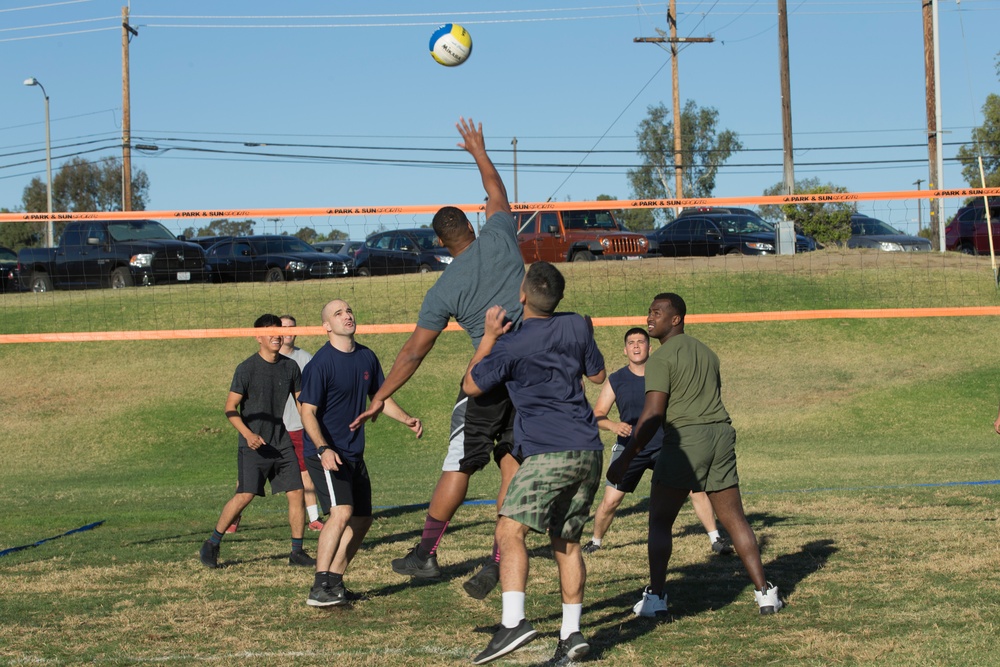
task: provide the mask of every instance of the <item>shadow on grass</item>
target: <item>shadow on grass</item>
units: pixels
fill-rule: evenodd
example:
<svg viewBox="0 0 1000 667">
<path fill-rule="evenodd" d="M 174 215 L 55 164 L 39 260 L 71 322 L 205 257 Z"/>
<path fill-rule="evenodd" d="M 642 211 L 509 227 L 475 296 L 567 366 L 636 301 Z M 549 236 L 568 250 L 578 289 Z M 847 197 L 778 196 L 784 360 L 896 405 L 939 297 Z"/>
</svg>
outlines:
<svg viewBox="0 0 1000 667">
<path fill-rule="evenodd" d="M 644 635 L 654 630 L 657 626 L 685 616 L 692 616 L 744 600 L 748 581 L 738 559 L 715 559 L 670 570 L 668 580 L 670 616 L 662 620 L 634 617 L 631 608 L 641 594 L 637 592 L 624 593 L 589 604 L 585 609 L 590 617 L 589 626 L 600 628 L 590 636 L 591 648 L 590 659 L 600 659 L 606 650 Z M 818 540 L 803 545 L 797 552 L 780 556 L 764 564 L 769 579 L 777 585 L 783 598 L 793 592 L 799 583 L 811 574 L 822 568 L 837 550 L 832 540 Z M 733 576 L 734 566 L 738 571 L 738 576 Z"/>
</svg>

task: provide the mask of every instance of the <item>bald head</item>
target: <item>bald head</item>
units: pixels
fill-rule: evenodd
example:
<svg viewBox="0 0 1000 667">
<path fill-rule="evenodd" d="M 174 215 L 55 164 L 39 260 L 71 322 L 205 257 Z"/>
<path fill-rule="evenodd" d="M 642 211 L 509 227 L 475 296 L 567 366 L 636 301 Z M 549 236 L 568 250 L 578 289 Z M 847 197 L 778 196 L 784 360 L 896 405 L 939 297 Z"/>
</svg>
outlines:
<svg viewBox="0 0 1000 667">
<path fill-rule="evenodd" d="M 321 313 L 322 324 L 331 338 L 336 337 L 346 337 L 353 338 L 355 331 L 356 325 L 353 311 L 347 302 L 339 299 L 335 299 L 326 304 Z"/>
</svg>

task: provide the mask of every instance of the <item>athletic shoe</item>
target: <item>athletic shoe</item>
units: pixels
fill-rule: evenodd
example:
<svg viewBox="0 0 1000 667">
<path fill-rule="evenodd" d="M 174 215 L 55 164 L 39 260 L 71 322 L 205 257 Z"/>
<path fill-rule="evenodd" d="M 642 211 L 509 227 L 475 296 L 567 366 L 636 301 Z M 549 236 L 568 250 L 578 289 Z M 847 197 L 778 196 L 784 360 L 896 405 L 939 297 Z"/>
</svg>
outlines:
<svg viewBox="0 0 1000 667">
<path fill-rule="evenodd" d="M 484 664 L 509 653 L 526 644 L 537 636 L 537 632 L 526 619 L 522 619 L 516 627 L 512 628 L 501 627 L 494 635 L 485 649 L 473 659 L 473 664 Z"/>
<path fill-rule="evenodd" d="M 336 586 L 331 586 L 325 582 L 320 585 L 314 585 L 311 589 L 307 599 L 307 605 L 319 607 L 337 606 L 346 604 L 348 601 L 346 597 L 346 590 L 343 584 Z"/>
<path fill-rule="evenodd" d="M 203 544 L 200 550 L 200 560 L 202 564 L 209 568 L 219 568 L 218 559 L 220 546 L 211 542 L 211 540 L 206 540 Z"/>
<path fill-rule="evenodd" d="M 391 566 L 394 572 L 403 575 L 418 578 L 436 578 L 440 576 L 440 572 L 435 555 L 431 555 L 426 558 L 421 558 L 418 553 L 418 547 L 414 547 L 402 558 L 392 560 Z"/>
<path fill-rule="evenodd" d="M 755 598 L 759 606 L 759 611 L 761 615 L 767 615 L 777 613 L 784 605 L 778 595 L 778 588 L 769 582 L 767 582 L 767 589 L 763 592 L 755 590 Z"/>
<path fill-rule="evenodd" d="M 661 597 L 652 593 L 650 587 L 646 587 L 643 592 L 642 599 L 633 606 L 633 611 L 636 616 L 647 617 L 655 617 L 659 618 L 666 617 L 668 613 L 667 602 L 667 595 L 664 593 Z"/>
<path fill-rule="evenodd" d="M 730 555 L 734 553 L 734 548 L 727 538 L 721 536 L 713 542 L 712 541 L 711 548 L 713 552 L 718 555 Z"/>
<path fill-rule="evenodd" d="M 490 558 L 479 571 L 466 581 L 464 582 L 463 587 L 467 594 L 474 599 L 481 600 L 485 599 L 490 592 L 494 589 L 499 581 L 499 564 Z"/>
<path fill-rule="evenodd" d="M 601 549 L 601 545 L 596 543 L 592 540 L 585 545 L 581 548 L 582 552 L 586 554 L 591 554 Z"/>
<path fill-rule="evenodd" d="M 312 567 L 316 565 L 316 560 L 308 555 L 304 550 L 298 549 L 291 552 L 289 556 L 289 565 L 294 566 Z"/>
<path fill-rule="evenodd" d="M 318 519 L 311 522 L 307 525 L 307 529 L 314 532 L 323 531 L 324 523 Z"/>
<path fill-rule="evenodd" d="M 573 664 L 573 661 L 582 658 L 588 654 L 590 647 L 588 642 L 580 632 L 574 632 L 566 639 L 560 639 L 557 645 L 554 657 L 544 664 L 556 667 L 560 667 Z"/>
<path fill-rule="evenodd" d="M 241 513 L 226 530 L 225 533 L 236 533 L 241 520 Z"/>
</svg>

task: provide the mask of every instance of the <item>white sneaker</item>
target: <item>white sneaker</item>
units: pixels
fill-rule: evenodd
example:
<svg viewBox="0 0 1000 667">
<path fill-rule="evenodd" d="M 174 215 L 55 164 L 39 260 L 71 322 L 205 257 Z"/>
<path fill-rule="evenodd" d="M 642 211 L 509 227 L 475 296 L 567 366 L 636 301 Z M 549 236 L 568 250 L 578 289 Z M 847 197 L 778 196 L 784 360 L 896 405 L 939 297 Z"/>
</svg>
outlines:
<svg viewBox="0 0 1000 667">
<path fill-rule="evenodd" d="M 643 592 L 642 599 L 634 605 L 633 611 L 636 616 L 647 617 L 664 617 L 668 615 L 667 606 L 667 595 L 664 593 L 661 597 L 652 593 L 650 587 L 646 587 Z"/>
<path fill-rule="evenodd" d="M 767 582 L 767 589 L 763 592 L 755 590 L 755 598 L 759 606 L 759 611 L 761 615 L 767 615 L 777 613 L 784 605 L 778 595 L 778 588 L 769 582 Z"/>
</svg>

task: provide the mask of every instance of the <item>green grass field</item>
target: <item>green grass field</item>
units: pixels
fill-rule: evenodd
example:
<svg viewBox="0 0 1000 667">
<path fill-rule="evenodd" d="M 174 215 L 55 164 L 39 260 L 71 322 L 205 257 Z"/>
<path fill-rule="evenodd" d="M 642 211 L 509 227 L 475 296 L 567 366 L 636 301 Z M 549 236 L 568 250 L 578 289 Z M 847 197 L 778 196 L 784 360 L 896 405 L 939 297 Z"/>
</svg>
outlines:
<svg viewBox="0 0 1000 667">
<path fill-rule="evenodd" d="M 445 452 L 450 405 L 471 350 L 465 334 L 447 333 L 397 400 L 426 423 L 422 441 L 388 418 L 368 428 L 368 458 L 378 508 L 374 525 L 345 580 L 373 598 L 350 609 L 319 611 L 304 604 L 313 574 L 285 564 L 289 545 L 284 497 L 256 499 L 222 549 L 223 570 L 206 570 L 196 558 L 235 482 L 235 433 L 222 414 L 232 370 L 256 349 L 252 339 L 0 346 L 5 391 L 0 424 L 5 473 L 0 488 L 0 552 L 103 520 L 102 525 L 0 557 L 0 664 L 464 665 L 485 646 L 500 615 L 499 592 L 480 602 L 467 597 L 460 586 L 490 549 L 498 475 L 493 468 L 474 476 L 469 505 L 458 512 L 441 545 L 442 581 L 411 584 L 388 567 L 415 542 Z M 668 585 L 672 623 L 655 623 L 630 615 L 646 579 L 645 523 L 649 481 L 627 498 L 600 552 L 589 556 L 583 630 L 592 643 L 591 663 L 607 665 L 730 665 L 775 664 L 993 665 L 1000 614 L 998 500 L 1000 473 L 1000 437 L 991 431 L 1000 398 L 1000 339 L 994 317 L 901 320 L 838 320 L 690 326 L 687 331 L 715 348 L 723 362 L 724 397 L 739 435 L 738 452 L 745 507 L 760 540 L 765 567 L 789 606 L 774 618 L 758 617 L 750 583 L 736 559 L 715 557 L 690 507 L 679 517 Z M 965 257 L 902 258 L 831 254 L 825 257 L 649 262 L 567 266 L 567 308 L 596 315 L 643 315 L 653 293 L 670 289 L 687 297 L 690 313 L 811 308 L 995 305 L 1000 303 L 988 264 Z M 247 325 L 263 311 L 290 311 L 312 326 L 324 301 L 340 295 L 353 302 L 361 322 L 412 322 L 432 275 L 278 285 L 186 287 L 0 296 L 1 333 Z M 496 664 L 538 664 L 554 651 L 561 616 L 555 570 L 542 536 L 530 536 L 531 568 L 526 613 L 543 636 Z M 596 330 L 610 370 L 623 365 L 620 329 Z M 386 335 L 361 338 L 389 366 L 406 336 Z M 323 339 L 307 338 L 299 346 L 315 351 Z"/>
</svg>

